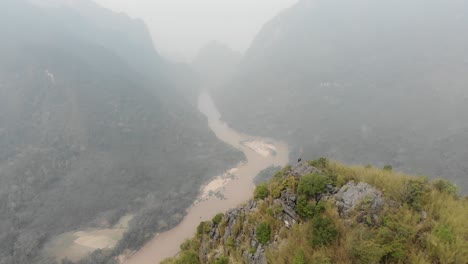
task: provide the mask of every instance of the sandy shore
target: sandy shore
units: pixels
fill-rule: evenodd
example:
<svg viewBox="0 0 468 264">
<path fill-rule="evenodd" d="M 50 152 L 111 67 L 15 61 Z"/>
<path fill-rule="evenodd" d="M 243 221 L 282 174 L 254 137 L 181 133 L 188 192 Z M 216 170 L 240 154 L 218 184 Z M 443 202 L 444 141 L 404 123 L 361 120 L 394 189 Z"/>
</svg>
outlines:
<svg viewBox="0 0 468 264">
<path fill-rule="evenodd" d="M 277 150 L 274 144 L 268 143 L 264 142 L 266 141 L 252 139 L 254 140 L 248 140 L 240 143 L 243 145 L 249 148 L 259 154 L 265 157 L 276 155 Z"/>
<path fill-rule="evenodd" d="M 71 232 L 69 232 L 56 236 L 52 241 L 45 245 L 46 250 L 56 257 L 59 260 L 67 258 L 73 261 L 77 261 L 86 256 L 97 249 L 113 248 L 123 236 L 128 227 L 128 222 L 132 219 L 132 215 L 125 215 L 112 228 L 104 229 L 96 229 L 82 230 Z"/>
</svg>

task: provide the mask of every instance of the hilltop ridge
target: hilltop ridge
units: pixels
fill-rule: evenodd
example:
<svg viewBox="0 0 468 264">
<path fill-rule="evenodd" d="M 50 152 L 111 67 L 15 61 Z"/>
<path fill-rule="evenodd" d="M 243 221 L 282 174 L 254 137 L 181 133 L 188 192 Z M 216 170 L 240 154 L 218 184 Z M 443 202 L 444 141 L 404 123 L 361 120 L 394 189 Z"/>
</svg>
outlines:
<svg viewBox="0 0 468 264">
<path fill-rule="evenodd" d="M 175 258 L 165 260 L 163 264 L 194 263 L 249 263 L 253 264 L 274 263 L 468 263 L 468 225 L 465 220 L 468 216 L 468 198 L 457 195 L 457 187 L 446 180 L 429 181 L 426 177 L 406 175 L 394 172 L 388 167 L 382 169 L 360 166 L 350 167 L 322 158 L 293 167 L 288 166 L 277 172 L 269 183 L 258 185 L 252 200 L 223 214 L 219 214 L 210 221 L 200 223 L 195 236 L 182 244 L 180 254 Z"/>
</svg>

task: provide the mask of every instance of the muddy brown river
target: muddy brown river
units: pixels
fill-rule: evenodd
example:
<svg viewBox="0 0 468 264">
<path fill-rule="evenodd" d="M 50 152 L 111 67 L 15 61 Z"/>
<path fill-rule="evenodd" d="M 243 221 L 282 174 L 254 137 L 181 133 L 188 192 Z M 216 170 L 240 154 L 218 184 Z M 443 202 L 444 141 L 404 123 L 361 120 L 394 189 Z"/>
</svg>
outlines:
<svg viewBox="0 0 468 264">
<path fill-rule="evenodd" d="M 209 94 L 203 93 L 199 96 L 198 105 L 199 109 L 207 118 L 211 129 L 219 139 L 242 151 L 248 160 L 240 164 L 235 168 L 230 169 L 224 176 L 219 176 L 200 190 L 200 198 L 187 210 L 187 214 L 180 224 L 168 231 L 157 235 L 141 249 L 122 262 L 126 264 L 157 264 L 166 258 L 174 256 L 178 253 L 180 244 L 189 238 L 193 237 L 200 222 L 211 220 L 217 213 L 226 211 L 237 206 L 251 198 L 254 189 L 253 178 L 261 171 L 270 166 L 285 166 L 288 162 L 288 146 L 284 143 L 265 138 L 261 138 L 240 133 L 232 129 L 220 120 L 220 114 L 216 108 Z M 208 195 L 216 192 L 219 195 Z"/>
</svg>

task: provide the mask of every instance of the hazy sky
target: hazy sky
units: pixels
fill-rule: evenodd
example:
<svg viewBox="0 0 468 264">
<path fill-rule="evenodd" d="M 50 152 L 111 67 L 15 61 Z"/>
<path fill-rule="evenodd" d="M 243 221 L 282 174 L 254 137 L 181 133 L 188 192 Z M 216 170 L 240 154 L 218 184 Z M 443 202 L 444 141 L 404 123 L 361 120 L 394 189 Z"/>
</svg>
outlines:
<svg viewBox="0 0 468 264">
<path fill-rule="evenodd" d="M 188 60 L 196 54 L 202 45 L 212 40 L 216 40 L 227 44 L 232 48 L 243 53 L 263 25 L 282 10 L 293 5 L 298 0 L 94 0 L 102 5 L 119 12 L 124 12 L 133 17 L 143 18 L 151 30 L 156 47 L 160 53 L 174 59 Z"/>
</svg>

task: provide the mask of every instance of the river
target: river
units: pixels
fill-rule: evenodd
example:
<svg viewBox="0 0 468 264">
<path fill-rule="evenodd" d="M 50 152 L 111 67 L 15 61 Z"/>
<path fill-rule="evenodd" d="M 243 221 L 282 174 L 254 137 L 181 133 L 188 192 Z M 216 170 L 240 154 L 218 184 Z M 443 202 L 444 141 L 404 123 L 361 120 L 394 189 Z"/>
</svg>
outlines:
<svg viewBox="0 0 468 264">
<path fill-rule="evenodd" d="M 187 214 L 179 225 L 163 233 L 157 235 L 141 249 L 127 259 L 121 262 L 128 264 L 152 264 L 161 262 L 163 259 L 174 256 L 178 253 L 180 244 L 195 235 L 196 229 L 200 222 L 211 220 L 217 213 L 226 211 L 237 206 L 251 198 L 254 190 L 253 178 L 261 171 L 270 166 L 285 166 L 288 162 L 288 146 L 284 143 L 275 141 L 271 139 L 261 138 L 240 133 L 234 130 L 221 121 L 221 116 L 208 93 L 203 93 L 199 96 L 198 105 L 199 111 L 207 117 L 210 128 L 219 139 L 240 150 L 245 154 L 247 161 L 230 170 L 223 176 L 218 177 L 201 189 L 200 194 L 204 199 L 199 199 L 187 210 Z M 215 191 L 222 195 L 206 195 Z"/>
</svg>

